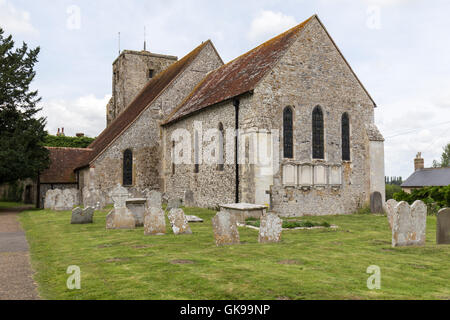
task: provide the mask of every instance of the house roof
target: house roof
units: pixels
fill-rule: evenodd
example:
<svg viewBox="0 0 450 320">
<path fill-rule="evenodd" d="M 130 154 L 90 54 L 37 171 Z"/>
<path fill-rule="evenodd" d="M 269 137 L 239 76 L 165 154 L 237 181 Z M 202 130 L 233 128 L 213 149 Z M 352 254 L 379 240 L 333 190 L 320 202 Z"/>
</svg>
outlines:
<svg viewBox="0 0 450 320">
<path fill-rule="evenodd" d="M 165 120 L 164 124 L 168 124 L 204 108 L 232 98 L 253 90 L 259 82 L 274 66 L 294 41 L 298 33 L 314 16 L 313 16 L 302 23 L 246 53 L 208 74 L 185 100 Z"/>
<path fill-rule="evenodd" d="M 200 45 L 180 60 L 175 62 L 164 71 L 160 73 L 151 80 L 147 84 L 134 99 L 126 109 L 99 135 L 88 148 L 94 149 L 85 163 L 80 166 L 84 166 L 88 164 L 92 161 L 99 155 L 125 130 L 129 127 L 150 104 L 164 91 L 167 86 L 171 84 L 173 80 L 177 78 L 182 72 L 198 55 L 205 46 L 212 42 L 209 40 Z"/>
<path fill-rule="evenodd" d="M 71 148 L 63 148 L 47 147 L 50 153 L 50 159 L 51 163 L 49 168 L 44 171 L 40 174 L 40 183 L 78 183 L 74 172 L 74 168 L 81 166 L 90 156 L 92 152 L 92 149 Z"/>
<path fill-rule="evenodd" d="M 450 167 L 446 167 L 442 168 L 429 168 L 415 171 L 400 187 L 415 187 L 438 186 L 446 186 L 450 185 Z"/>
</svg>

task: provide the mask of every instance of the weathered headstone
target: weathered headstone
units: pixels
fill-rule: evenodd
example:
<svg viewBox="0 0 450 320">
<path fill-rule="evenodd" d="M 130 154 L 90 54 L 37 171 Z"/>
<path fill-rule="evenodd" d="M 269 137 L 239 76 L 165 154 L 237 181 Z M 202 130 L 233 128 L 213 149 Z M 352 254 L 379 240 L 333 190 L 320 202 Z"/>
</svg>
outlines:
<svg viewBox="0 0 450 320">
<path fill-rule="evenodd" d="M 166 232 L 166 225 L 165 214 L 162 208 L 151 207 L 147 209 L 147 212 L 144 219 L 144 235 L 164 235 Z"/>
<path fill-rule="evenodd" d="M 82 192 L 83 198 L 83 203 L 84 207 L 93 207 L 97 209 L 98 210 L 103 209 L 106 205 L 106 196 L 104 192 L 91 186 L 92 187 L 87 187 L 83 188 Z"/>
<path fill-rule="evenodd" d="M 112 194 L 112 198 L 114 202 L 114 209 L 107 215 L 106 220 L 106 229 L 133 229 L 136 227 L 136 223 L 135 219 L 133 215 L 126 206 L 126 201 L 129 195 L 127 189 L 118 184 L 118 186 L 113 190 Z"/>
<path fill-rule="evenodd" d="M 395 208 L 398 204 L 397 200 L 391 199 L 386 202 L 386 210 L 387 216 L 389 223 L 391 231 L 393 227 L 393 218 L 394 216 Z"/>
<path fill-rule="evenodd" d="M 184 194 L 184 201 L 183 203 L 185 207 L 195 207 L 194 192 L 190 190 L 186 190 Z"/>
<path fill-rule="evenodd" d="M 187 215 L 186 217 L 189 223 L 190 222 L 196 223 L 200 223 L 204 222 L 204 220 L 196 216 L 192 215 Z"/>
<path fill-rule="evenodd" d="M 148 192 L 146 198 L 147 196 L 147 207 L 150 208 L 162 208 L 162 196 L 160 192 L 155 190 L 151 190 L 153 191 Z"/>
<path fill-rule="evenodd" d="M 440 210 L 437 217 L 437 233 L 436 237 L 437 244 L 450 244 L 450 208 L 445 208 L 441 210 Z"/>
<path fill-rule="evenodd" d="M 267 213 L 261 217 L 260 223 L 259 238 L 259 243 L 266 243 L 279 242 L 281 241 L 282 227 L 283 221 L 276 215 L 272 213 Z"/>
<path fill-rule="evenodd" d="M 370 200 L 370 204 L 371 212 L 374 213 L 383 213 L 383 203 L 382 196 L 380 192 L 376 191 L 371 194 Z"/>
<path fill-rule="evenodd" d="M 94 208 L 90 207 L 84 209 L 84 210 L 78 207 L 74 209 L 73 208 L 72 213 L 71 224 L 88 224 L 93 223 L 93 218 L 95 210 Z"/>
<path fill-rule="evenodd" d="M 144 198 L 136 198 L 134 199 L 127 199 L 126 202 L 126 206 L 134 216 L 134 217 L 136 221 L 136 227 L 142 227 L 144 224 L 144 217 L 146 213 L 146 204 L 147 200 Z"/>
<path fill-rule="evenodd" d="M 392 239 L 392 247 L 407 246 L 421 246 L 425 245 L 426 229 L 427 207 L 422 201 L 418 200 L 411 207 L 407 202 L 401 201 L 395 208 L 393 220 Z"/>
<path fill-rule="evenodd" d="M 231 245 L 240 244 L 240 240 L 239 233 L 237 227 L 237 221 L 236 217 L 228 212 L 224 211 L 219 211 L 216 215 L 212 220 L 212 224 L 214 232 L 215 240 L 217 246 L 226 245 Z"/>
<path fill-rule="evenodd" d="M 183 210 L 179 208 L 172 208 L 169 213 L 168 216 L 170 222 L 172 227 L 172 229 L 175 235 L 184 234 L 192 234 L 192 232 L 189 225 L 186 217 Z"/>
<path fill-rule="evenodd" d="M 176 209 L 181 207 L 182 203 L 181 204 L 181 199 L 177 198 L 172 198 L 168 200 L 167 210 Z"/>
<path fill-rule="evenodd" d="M 44 209 L 48 209 L 52 210 L 54 209 L 55 199 L 56 195 L 58 191 L 51 189 L 46 192 L 44 203 Z"/>
</svg>

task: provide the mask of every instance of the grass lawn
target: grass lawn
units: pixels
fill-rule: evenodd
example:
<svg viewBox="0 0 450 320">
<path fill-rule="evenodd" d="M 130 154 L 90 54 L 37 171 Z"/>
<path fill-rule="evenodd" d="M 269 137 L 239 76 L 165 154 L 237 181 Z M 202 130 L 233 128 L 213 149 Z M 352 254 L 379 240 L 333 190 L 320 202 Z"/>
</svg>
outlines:
<svg viewBox="0 0 450 320">
<path fill-rule="evenodd" d="M 10 202 L 8 202 L 0 201 L 0 209 L 15 208 L 27 206 L 22 203 Z"/>
<path fill-rule="evenodd" d="M 222 247 L 215 247 L 211 220 L 215 213 L 209 210 L 189 208 L 185 210 L 186 214 L 193 214 L 205 219 L 204 223 L 191 224 L 194 235 L 174 236 L 167 223 L 167 235 L 158 237 L 144 236 L 143 228 L 132 230 L 105 230 L 106 211 L 96 212 L 94 225 L 70 225 L 70 212 L 54 212 L 46 210 L 24 212 L 19 216 L 31 247 L 32 264 L 37 273 L 34 278 L 38 283 L 41 296 L 46 299 L 450 299 L 450 246 L 437 246 L 435 241 L 436 217 L 428 217 L 427 242 L 426 247 L 391 248 L 391 235 L 386 217 L 362 214 L 347 216 L 308 217 L 307 220 L 320 223 L 324 221 L 339 226 L 338 230 L 329 229 L 284 231 L 282 243 L 261 245 L 257 242 L 258 231 L 247 228 L 239 228 L 242 245 Z M 67 290 L 66 283 L 68 276 L 65 271 L 70 264 L 81 267 L 81 290 Z M 381 290 L 370 291 L 366 285 L 369 275 L 365 272 L 370 265 L 378 265 L 381 269 Z M 174 263 L 175 260 L 187 260 L 192 263 Z"/>
</svg>

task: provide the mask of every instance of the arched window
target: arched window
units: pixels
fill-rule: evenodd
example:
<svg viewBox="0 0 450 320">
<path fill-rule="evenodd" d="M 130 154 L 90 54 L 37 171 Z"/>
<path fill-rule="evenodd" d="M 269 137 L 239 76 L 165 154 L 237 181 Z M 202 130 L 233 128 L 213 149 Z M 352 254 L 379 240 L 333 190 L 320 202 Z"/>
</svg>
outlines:
<svg viewBox="0 0 450 320">
<path fill-rule="evenodd" d="M 197 130 L 195 130 L 194 141 L 194 173 L 199 173 L 199 148 L 200 150 L 199 141 L 199 135 Z"/>
<path fill-rule="evenodd" d="M 350 128 L 349 117 L 347 113 L 342 114 L 341 128 L 342 126 L 342 160 L 346 161 L 350 161 Z"/>
<path fill-rule="evenodd" d="M 314 107 L 312 118 L 312 124 L 313 146 L 313 159 L 324 159 L 324 128 L 323 113 L 320 106 Z"/>
<path fill-rule="evenodd" d="M 133 183 L 133 159 L 132 150 L 128 149 L 124 151 L 123 164 L 123 185 L 126 186 L 131 186 Z"/>
<path fill-rule="evenodd" d="M 224 161 L 225 163 L 224 154 L 224 128 L 222 123 L 219 123 L 218 130 L 218 136 L 219 134 L 218 141 L 218 163 L 217 170 L 220 171 L 224 171 Z"/>
<path fill-rule="evenodd" d="M 293 115 L 292 108 L 290 107 L 286 107 L 283 112 L 283 142 L 284 158 L 293 158 Z"/>
</svg>

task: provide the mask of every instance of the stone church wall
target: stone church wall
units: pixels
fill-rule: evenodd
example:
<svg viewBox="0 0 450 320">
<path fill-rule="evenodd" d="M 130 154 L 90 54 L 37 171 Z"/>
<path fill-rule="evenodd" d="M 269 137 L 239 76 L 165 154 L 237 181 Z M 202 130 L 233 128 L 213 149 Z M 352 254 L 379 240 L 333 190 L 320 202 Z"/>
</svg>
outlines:
<svg viewBox="0 0 450 320">
<path fill-rule="evenodd" d="M 138 118 L 135 122 L 120 135 L 91 165 L 93 172 L 90 179 L 94 180 L 85 183 L 93 183 L 95 187 L 107 191 L 118 183 L 123 183 L 123 152 L 127 149 L 131 149 L 133 153 L 133 187 L 140 190 L 147 189 L 161 189 L 162 184 L 161 177 L 161 129 L 159 124 L 192 90 L 197 83 L 210 71 L 220 66 L 222 62 L 211 45 L 207 45 L 187 68 Z"/>
<path fill-rule="evenodd" d="M 255 121 L 280 130 L 280 155 L 281 163 L 280 170 L 274 176 L 274 182 L 272 190 L 272 203 L 275 210 L 282 215 L 291 216 L 336 214 L 352 213 L 367 202 L 370 196 L 370 168 L 369 145 L 365 127 L 366 123 L 373 123 L 373 103 L 360 85 L 318 21 L 314 19 L 305 28 L 296 41 L 274 69 L 266 77 L 254 91 L 255 104 L 262 110 L 255 115 L 261 119 Z M 321 106 L 324 116 L 325 160 L 312 160 L 312 111 L 317 105 Z M 287 106 L 292 106 L 294 113 L 294 159 L 283 159 L 283 134 L 282 129 L 283 109 Z M 348 112 L 350 119 L 351 151 L 351 161 L 342 161 L 341 140 L 341 117 L 344 112 Z M 300 170 L 304 171 L 303 179 L 307 181 L 310 175 L 310 182 L 301 181 L 302 174 Z"/>
</svg>

